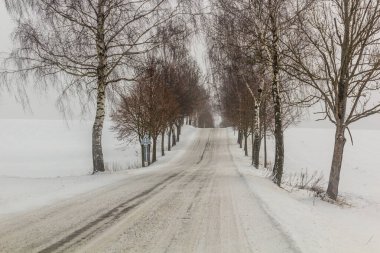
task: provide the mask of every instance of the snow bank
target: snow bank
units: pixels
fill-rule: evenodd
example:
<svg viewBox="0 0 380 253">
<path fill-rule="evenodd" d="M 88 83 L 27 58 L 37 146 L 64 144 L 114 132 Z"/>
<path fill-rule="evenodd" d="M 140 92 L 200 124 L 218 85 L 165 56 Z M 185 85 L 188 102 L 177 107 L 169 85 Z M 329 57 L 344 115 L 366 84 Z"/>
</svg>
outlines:
<svg viewBox="0 0 380 253">
<path fill-rule="evenodd" d="M 196 136 L 197 131 L 194 127 L 185 126 L 182 132 L 181 141 L 166 157 L 160 157 L 156 165 L 145 169 L 133 170 L 127 169 L 140 167 L 140 148 L 137 143 L 127 144 L 117 141 L 110 129 L 111 123 L 106 121 L 103 140 L 105 164 L 110 168 L 118 172 L 107 172 L 93 176 L 89 175 L 92 169 L 91 150 L 91 122 L 72 121 L 68 122 L 48 120 L 0 120 L 0 190 L 0 215 L 3 215 L 39 207 L 61 199 L 68 198 L 115 182 L 136 174 L 145 173 L 152 169 L 164 167 L 165 163 L 181 155 Z"/>
<path fill-rule="evenodd" d="M 380 189 L 377 183 L 380 179 L 379 160 L 377 144 L 380 140 L 380 131 L 358 130 L 353 130 L 355 145 L 353 146 L 347 143 L 342 172 L 340 192 L 348 201 L 352 203 L 354 207 L 339 207 L 319 200 L 304 191 L 297 191 L 290 193 L 274 185 L 269 179 L 265 178 L 262 170 L 257 170 L 250 166 L 250 159 L 243 156 L 243 152 L 236 145 L 236 137 L 231 129 L 229 129 L 230 149 L 233 154 L 235 162 L 252 190 L 262 201 L 262 205 L 268 213 L 293 240 L 302 252 L 314 252 L 318 253 L 333 252 L 380 252 Z M 306 169 L 310 171 L 322 171 L 327 182 L 330 165 L 333 138 L 334 134 L 333 129 L 311 129 L 293 128 L 286 131 L 285 136 L 286 153 L 285 170 L 285 177 L 291 173 L 298 173 Z M 268 151 L 272 153 L 273 141 L 270 141 Z"/>
</svg>

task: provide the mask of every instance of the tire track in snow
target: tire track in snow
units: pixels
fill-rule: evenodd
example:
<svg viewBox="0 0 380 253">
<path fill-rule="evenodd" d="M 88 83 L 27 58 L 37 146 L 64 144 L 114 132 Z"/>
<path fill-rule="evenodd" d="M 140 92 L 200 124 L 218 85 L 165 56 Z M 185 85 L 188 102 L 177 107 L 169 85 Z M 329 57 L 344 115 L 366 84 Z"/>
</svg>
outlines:
<svg viewBox="0 0 380 253">
<path fill-rule="evenodd" d="M 146 200 L 159 192 L 163 188 L 167 186 L 172 181 L 177 180 L 175 179 L 184 173 L 176 173 L 166 178 L 152 187 L 146 190 L 132 198 L 124 202 L 105 213 L 100 216 L 96 219 L 84 226 L 76 230 L 60 240 L 43 249 L 38 252 L 44 253 L 60 251 L 64 251 L 65 246 L 70 246 L 84 240 L 89 240 L 98 234 L 114 224 L 125 215 L 130 211 L 146 201 Z M 154 193 L 155 189 L 158 191 Z"/>
<path fill-rule="evenodd" d="M 131 198 L 108 211 L 89 223 L 72 232 L 68 235 L 52 244 L 39 251 L 40 253 L 59 252 L 65 251 L 74 245 L 82 244 L 86 241 L 88 241 L 95 237 L 116 223 L 131 211 L 151 198 L 170 184 L 178 180 L 185 175 L 187 171 L 185 170 L 174 174 L 167 177 L 150 188 Z M 210 146 L 210 133 L 203 152 L 197 165 L 202 161 L 207 148 Z M 186 184 L 189 184 L 197 179 L 197 175 L 196 172 Z M 200 145 L 201 141 L 199 138 L 195 147 Z"/>
</svg>

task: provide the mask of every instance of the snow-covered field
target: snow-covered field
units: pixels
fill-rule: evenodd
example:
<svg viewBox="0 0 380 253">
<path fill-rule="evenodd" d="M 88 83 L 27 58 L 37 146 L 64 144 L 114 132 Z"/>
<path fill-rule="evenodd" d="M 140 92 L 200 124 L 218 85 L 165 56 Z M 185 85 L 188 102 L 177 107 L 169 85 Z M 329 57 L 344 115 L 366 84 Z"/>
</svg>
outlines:
<svg viewBox="0 0 380 253">
<path fill-rule="evenodd" d="M 249 166 L 251 160 L 243 156 L 242 152 L 235 143 L 236 139 L 234 132 L 230 129 L 231 150 L 234 154 L 235 162 L 246 176 L 248 183 L 255 194 L 261 198 L 263 205 L 268 212 L 301 248 L 303 252 L 380 252 L 380 189 L 379 185 L 380 179 L 380 153 L 377 147 L 380 142 L 380 131 L 372 130 L 352 130 L 354 141 L 353 147 L 348 139 L 346 147 L 341 177 L 340 193 L 353 207 L 341 207 L 327 203 L 313 197 L 309 192 L 294 190 L 290 193 L 277 187 L 265 177 L 266 173 L 263 169 L 258 171 Z M 309 174 L 315 171 L 324 175 L 324 186 L 326 187 L 329 174 L 333 145 L 333 139 L 334 133 L 333 129 L 299 128 L 291 128 L 285 132 L 285 145 L 286 155 L 284 180 L 286 181 L 290 174 L 299 173 L 307 169 Z M 273 140 L 270 140 L 268 149 L 272 160 Z"/>
<path fill-rule="evenodd" d="M 110 130 L 111 122 L 106 122 L 103 139 L 104 157 L 108 172 L 94 176 L 90 176 L 92 167 L 91 152 L 91 122 L 50 120 L 0 120 L 0 215 L 29 210 L 58 200 L 68 198 L 117 181 L 127 177 L 132 173 L 142 173 L 149 169 L 129 170 L 140 167 L 140 158 L 139 147 L 138 143 L 126 144 L 118 141 Z M 181 142 L 164 158 L 159 157 L 158 165 L 169 159 L 171 159 L 186 150 L 185 146 L 190 143 L 196 132 L 194 128 L 186 126 L 183 131 Z"/>
<path fill-rule="evenodd" d="M 92 126 L 91 122 L 82 121 L 44 120 L 0 120 L 0 152 L 2 156 L 0 164 L 0 176 L 17 177 L 30 177 L 34 178 L 74 176 L 85 175 L 91 173 L 92 164 L 91 155 L 91 132 Z M 135 166 L 140 161 L 137 152 L 139 148 L 135 145 L 127 146 L 114 138 L 114 134 L 109 129 L 111 124 L 106 122 L 103 140 L 105 161 L 107 165 L 112 167 L 117 165 L 124 169 Z"/>
</svg>

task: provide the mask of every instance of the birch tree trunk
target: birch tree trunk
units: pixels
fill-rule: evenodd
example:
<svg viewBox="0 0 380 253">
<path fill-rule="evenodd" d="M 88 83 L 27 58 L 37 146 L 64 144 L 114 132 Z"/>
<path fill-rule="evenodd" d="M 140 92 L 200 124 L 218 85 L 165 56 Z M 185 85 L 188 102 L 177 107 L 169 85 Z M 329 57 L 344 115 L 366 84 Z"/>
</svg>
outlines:
<svg viewBox="0 0 380 253">
<path fill-rule="evenodd" d="M 260 135 L 256 135 L 255 133 L 254 144 L 255 148 L 254 159 L 254 164 L 253 164 L 256 169 L 259 169 L 260 161 L 260 153 L 261 143 L 261 139 Z"/>
<path fill-rule="evenodd" d="M 102 133 L 105 115 L 105 109 L 106 75 L 107 61 L 105 41 L 105 33 L 104 26 L 105 22 L 104 5 L 104 1 L 99 1 L 98 6 L 97 26 L 96 43 L 98 64 L 97 71 L 97 90 L 96 111 L 96 115 L 95 120 L 93 125 L 92 136 L 92 146 L 93 168 L 93 173 L 100 172 L 104 172 L 104 162 L 102 148 Z"/>
<path fill-rule="evenodd" d="M 253 164 L 257 170 L 258 168 L 259 170 L 259 159 L 261 142 L 260 129 L 260 101 L 255 107 L 255 117 L 254 121 L 255 125 L 254 132 L 254 140 L 253 147 L 254 153 L 253 160 Z"/>
<path fill-rule="evenodd" d="M 275 162 L 273 171 L 274 175 L 274 181 L 279 187 L 281 184 L 283 172 L 284 158 L 284 141 L 282 125 L 281 108 L 281 99 L 279 94 L 278 85 L 273 84 L 274 107 L 275 113 Z M 274 81 L 275 84 L 278 81 Z"/>
<path fill-rule="evenodd" d="M 279 65 L 278 44 L 279 40 L 278 36 L 277 21 L 275 16 L 275 12 L 273 9 L 270 13 L 270 17 L 272 38 L 271 46 L 272 66 L 272 97 L 274 105 L 275 131 L 274 130 L 275 140 L 275 161 L 273 171 L 274 181 L 279 187 L 281 184 L 283 172 L 284 158 L 284 142 L 282 120 L 282 103 L 280 95 L 279 72 Z M 269 8 L 274 8 L 271 3 Z"/>
<path fill-rule="evenodd" d="M 93 166 L 93 173 L 105 171 L 104 166 L 103 154 L 102 149 L 102 133 L 105 115 L 105 86 L 101 81 L 98 88 L 97 105 L 95 121 L 93 125 L 92 136 L 92 146 Z"/>
</svg>

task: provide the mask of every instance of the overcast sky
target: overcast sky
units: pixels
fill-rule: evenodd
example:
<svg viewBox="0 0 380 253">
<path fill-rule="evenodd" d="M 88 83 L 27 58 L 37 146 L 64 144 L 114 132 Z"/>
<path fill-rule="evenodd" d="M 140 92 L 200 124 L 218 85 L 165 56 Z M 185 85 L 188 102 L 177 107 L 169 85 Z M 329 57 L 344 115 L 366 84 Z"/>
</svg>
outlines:
<svg viewBox="0 0 380 253">
<path fill-rule="evenodd" d="M 15 96 L 9 93 L 0 87 L 0 119 L 28 118 L 29 119 L 59 119 L 63 118 L 62 114 L 60 113 L 55 104 L 58 95 L 56 91 L 51 90 L 47 92 L 36 91 L 31 88 L 32 85 L 29 85 L 28 92 L 30 103 L 30 109 L 24 110 L 21 104 L 17 102 Z M 5 9 L 4 1 L 0 0 L 0 49 L 1 55 L 11 50 L 12 45 L 11 38 L 11 34 L 14 26 L 13 23 Z M 374 129 L 380 129 L 380 115 L 365 120 L 356 125 L 356 127 Z M 197 58 L 200 64 L 204 69 L 205 65 L 203 57 L 205 53 L 204 46 L 196 39 L 192 52 Z M 310 127 L 328 127 L 332 125 L 327 122 L 314 122 L 313 110 L 309 113 L 312 120 L 307 119 L 302 122 L 301 126 Z M 74 115 L 73 118 L 80 118 Z"/>
<path fill-rule="evenodd" d="M 31 105 L 29 110 L 24 110 L 21 104 L 17 102 L 17 101 L 14 95 L 7 92 L 2 87 L 0 94 L 0 118 L 32 118 L 55 119 L 62 118 L 62 116 L 57 109 L 55 105 L 55 101 L 58 94 L 52 91 L 47 93 L 41 92 L 36 92 L 32 89 L 28 88 L 28 95 L 30 99 L 30 105 Z M 13 23 L 6 10 L 5 5 L 3 0 L 1 0 L 0 3 L 0 51 L 3 58 L 4 54 L 10 51 L 12 47 L 11 36 L 12 31 L 14 27 Z"/>
</svg>

